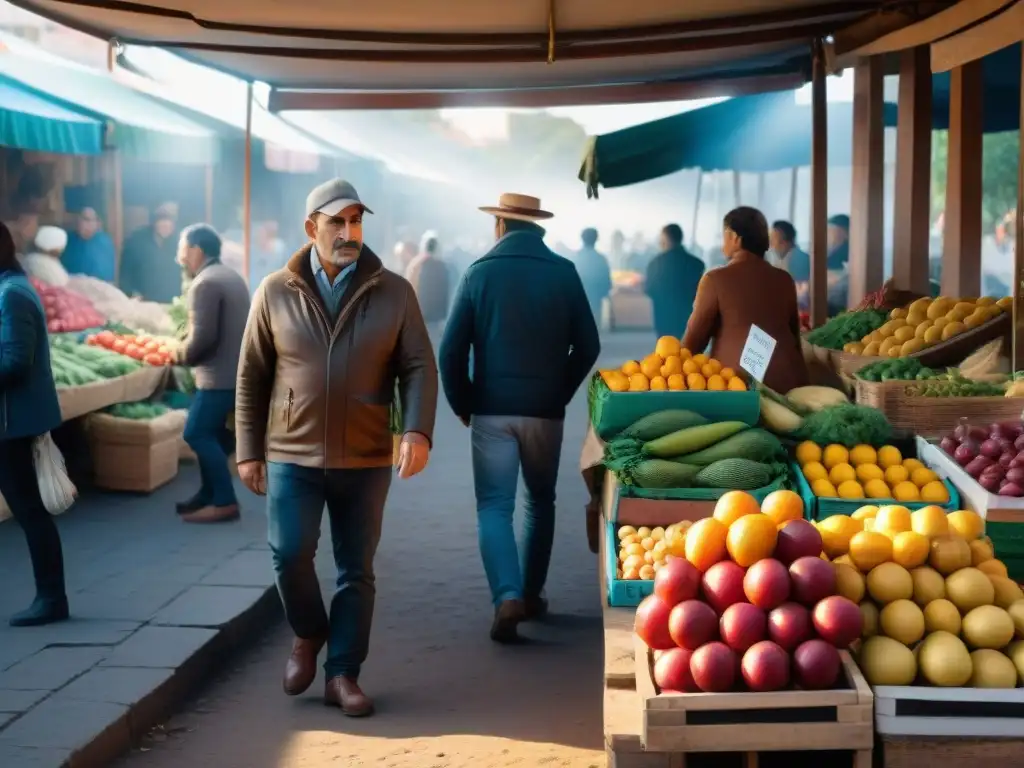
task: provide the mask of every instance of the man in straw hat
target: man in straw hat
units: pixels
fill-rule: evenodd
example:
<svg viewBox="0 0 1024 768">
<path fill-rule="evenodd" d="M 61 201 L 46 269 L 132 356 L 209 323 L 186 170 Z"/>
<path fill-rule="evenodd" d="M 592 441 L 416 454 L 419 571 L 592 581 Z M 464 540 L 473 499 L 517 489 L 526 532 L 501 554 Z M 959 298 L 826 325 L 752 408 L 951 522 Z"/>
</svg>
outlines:
<svg viewBox="0 0 1024 768">
<path fill-rule="evenodd" d="M 498 206 L 479 209 L 494 216 L 496 245 L 466 271 L 450 312 L 439 354 L 444 392 L 454 412 L 472 431 L 472 451 L 481 553 L 495 609 L 490 638 L 499 643 L 515 642 L 520 621 L 542 616 L 548 607 L 542 594 L 552 551 L 555 521 L 555 495 L 566 405 L 592 369 L 600 350 L 599 335 L 583 285 L 572 263 L 550 251 L 543 241 L 545 230 L 536 223 L 554 215 L 541 209 L 539 199 L 521 194 L 502 194 Z M 524 549 L 521 566 L 512 524 L 520 469 L 526 485 Z"/>
<path fill-rule="evenodd" d="M 265 278 L 255 293 L 242 343 L 236 398 L 237 458 L 240 478 L 253 492 L 268 495 L 269 542 L 286 617 L 296 636 L 284 675 L 284 691 L 291 696 L 301 694 L 315 681 L 318 651 L 327 643 L 325 701 L 352 717 L 372 714 L 373 704 L 357 684 L 360 668 L 367 657 L 375 595 L 373 563 L 392 471 L 393 449 L 389 412 L 397 381 L 404 429 L 398 466 L 398 476 L 408 479 L 427 465 L 435 416 L 438 374 L 431 344 L 413 289 L 403 278 L 385 269 L 377 256 L 363 243 L 362 220 L 369 211 L 352 185 L 337 178 L 318 186 L 307 196 L 305 230 L 310 241 L 282 268 Z M 313 563 L 325 504 L 329 515 L 333 554 L 339 577 L 327 614 Z"/>
</svg>

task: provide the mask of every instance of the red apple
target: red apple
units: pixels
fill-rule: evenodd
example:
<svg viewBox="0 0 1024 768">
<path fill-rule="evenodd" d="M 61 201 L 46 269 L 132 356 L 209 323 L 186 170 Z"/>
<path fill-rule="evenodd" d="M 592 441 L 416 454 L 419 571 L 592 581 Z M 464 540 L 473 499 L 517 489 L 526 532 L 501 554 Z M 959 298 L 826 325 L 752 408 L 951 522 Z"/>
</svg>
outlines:
<svg viewBox="0 0 1024 768">
<path fill-rule="evenodd" d="M 837 585 L 835 567 L 830 563 L 817 557 L 805 556 L 797 560 L 791 564 L 789 570 L 792 586 L 792 596 L 794 600 L 811 608 L 824 598 L 835 594 Z"/>
<path fill-rule="evenodd" d="M 684 558 L 677 557 L 666 562 L 654 577 L 654 593 L 667 603 L 673 606 L 696 597 L 700 586 L 701 574 L 699 570 Z"/>
<path fill-rule="evenodd" d="M 668 631 L 668 619 L 672 607 L 653 594 L 643 599 L 637 609 L 634 624 L 635 633 L 652 649 L 665 650 L 676 646 Z"/>
<path fill-rule="evenodd" d="M 743 653 L 754 644 L 765 639 L 767 630 L 766 614 L 763 610 L 749 603 L 734 603 L 724 612 L 719 623 L 721 639 L 733 650 L 739 654 Z"/>
<path fill-rule="evenodd" d="M 704 574 L 702 580 L 702 586 L 704 597 L 720 616 L 731 604 L 747 601 L 743 589 L 745 570 L 734 562 L 726 560 L 712 565 Z"/>
<path fill-rule="evenodd" d="M 713 609 L 705 602 L 698 600 L 687 600 L 675 606 L 670 612 L 668 620 L 668 631 L 675 645 L 692 651 L 717 638 L 719 625 L 718 617 Z"/>
<path fill-rule="evenodd" d="M 790 675 L 790 657 L 777 643 L 765 640 L 752 645 L 744 654 L 741 663 L 742 676 L 750 690 L 757 692 L 778 691 L 788 686 Z"/>
<path fill-rule="evenodd" d="M 715 641 L 707 644 L 694 651 L 691 657 L 690 666 L 695 684 L 702 692 L 723 692 L 731 689 L 735 681 L 738 665 L 736 655 L 723 643 Z"/>
<path fill-rule="evenodd" d="M 778 533 L 774 557 L 787 566 L 802 557 L 819 557 L 822 550 L 822 540 L 820 534 L 813 524 L 806 520 L 799 519 L 788 521 Z"/>
<path fill-rule="evenodd" d="M 768 638 L 788 652 L 792 652 L 795 648 L 813 636 L 810 612 L 804 607 L 798 604 L 790 602 L 780 606 L 770 612 L 767 621 Z"/>
<path fill-rule="evenodd" d="M 750 567 L 745 575 L 743 585 L 745 595 L 752 604 L 764 610 L 769 611 L 784 603 L 788 599 L 790 592 L 790 578 L 787 568 L 780 561 L 773 559 L 764 559 L 755 563 Z"/>
<path fill-rule="evenodd" d="M 801 644 L 793 653 L 793 678 L 800 687 L 810 690 L 819 690 L 832 688 L 839 678 L 841 667 L 841 660 L 838 649 L 822 639 L 812 639 Z"/>
<path fill-rule="evenodd" d="M 830 596 L 820 601 L 814 608 L 812 613 L 813 625 L 821 638 L 838 648 L 845 648 L 861 636 L 863 628 L 863 616 L 858 605 L 843 596 Z"/>
<path fill-rule="evenodd" d="M 682 648 L 675 648 L 663 652 L 655 662 L 653 669 L 653 680 L 661 691 L 694 692 L 699 691 L 694 680 L 690 668 L 692 651 Z"/>
</svg>

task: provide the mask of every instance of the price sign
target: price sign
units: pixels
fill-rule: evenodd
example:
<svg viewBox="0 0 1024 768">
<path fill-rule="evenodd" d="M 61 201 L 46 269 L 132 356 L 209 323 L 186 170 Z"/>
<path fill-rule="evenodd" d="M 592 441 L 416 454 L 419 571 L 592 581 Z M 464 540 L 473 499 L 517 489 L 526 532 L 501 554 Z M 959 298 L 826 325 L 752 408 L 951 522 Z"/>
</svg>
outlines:
<svg viewBox="0 0 1024 768">
<path fill-rule="evenodd" d="M 752 324 L 745 344 L 741 354 L 740 367 L 749 374 L 757 381 L 762 383 L 776 345 L 776 340 L 757 326 Z"/>
</svg>

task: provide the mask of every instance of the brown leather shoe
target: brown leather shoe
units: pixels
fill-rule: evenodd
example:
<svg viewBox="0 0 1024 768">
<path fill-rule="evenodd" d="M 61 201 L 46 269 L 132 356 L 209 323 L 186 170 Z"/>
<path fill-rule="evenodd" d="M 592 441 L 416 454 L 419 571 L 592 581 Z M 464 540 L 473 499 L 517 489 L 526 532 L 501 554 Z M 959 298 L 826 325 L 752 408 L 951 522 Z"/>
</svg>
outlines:
<svg viewBox="0 0 1024 768">
<path fill-rule="evenodd" d="M 295 696 L 302 694 L 310 687 L 316 678 L 317 668 L 317 657 L 325 642 L 324 638 L 312 639 L 305 639 L 296 637 L 293 643 L 292 651 L 286 663 L 283 685 L 284 692 L 288 695 Z"/>
<path fill-rule="evenodd" d="M 207 506 L 194 511 L 181 514 L 181 518 L 184 522 L 202 524 L 220 523 L 234 521 L 240 519 L 239 506 L 237 504 L 221 507 L 211 506 Z"/>
<path fill-rule="evenodd" d="M 497 608 L 489 635 L 493 641 L 506 644 L 518 642 L 519 638 L 517 630 L 518 624 L 526 619 L 526 614 L 524 601 L 520 599 L 503 600 Z"/>
<path fill-rule="evenodd" d="M 374 714 L 374 705 L 372 699 L 363 692 L 356 681 L 339 675 L 327 681 L 325 689 L 324 700 L 326 705 L 340 707 L 345 716 L 354 717 L 364 717 Z"/>
</svg>

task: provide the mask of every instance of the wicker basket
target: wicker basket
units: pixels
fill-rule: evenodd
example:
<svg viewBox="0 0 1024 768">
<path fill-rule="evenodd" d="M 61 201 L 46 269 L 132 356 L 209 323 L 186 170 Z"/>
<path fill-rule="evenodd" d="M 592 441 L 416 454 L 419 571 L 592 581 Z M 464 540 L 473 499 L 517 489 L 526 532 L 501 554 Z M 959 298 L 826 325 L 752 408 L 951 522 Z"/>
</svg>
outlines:
<svg viewBox="0 0 1024 768">
<path fill-rule="evenodd" d="M 932 397 L 903 395 L 895 408 L 896 419 L 908 429 L 923 437 L 930 438 L 942 437 L 951 432 L 962 418 L 981 423 L 1019 420 L 1024 412 L 1024 398 L 990 397 Z M 887 410 L 886 415 L 896 428 L 897 424 Z"/>
<path fill-rule="evenodd" d="M 1012 330 L 1012 318 L 1009 313 L 1004 312 L 996 317 L 977 327 L 959 334 L 945 341 L 937 343 L 909 356 L 927 367 L 938 368 L 957 365 L 984 344 L 1002 336 L 1008 336 Z"/>
<path fill-rule="evenodd" d="M 858 355 L 844 352 L 837 350 L 832 350 L 830 354 L 832 366 L 838 374 L 852 376 L 858 371 L 868 365 L 890 359 L 881 357 Z"/>
</svg>

